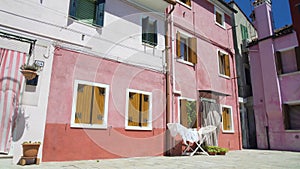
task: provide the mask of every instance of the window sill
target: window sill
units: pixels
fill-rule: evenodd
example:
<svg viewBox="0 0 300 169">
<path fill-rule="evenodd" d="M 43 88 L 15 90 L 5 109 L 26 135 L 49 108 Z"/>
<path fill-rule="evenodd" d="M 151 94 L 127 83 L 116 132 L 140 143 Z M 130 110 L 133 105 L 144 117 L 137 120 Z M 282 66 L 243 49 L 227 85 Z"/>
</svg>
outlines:
<svg viewBox="0 0 300 169">
<path fill-rule="evenodd" d="M 71 126 L 71 128 L 75 128 L 90 129 L 107 129 L 107 125 L 97 125 L 83 124 L 71 124 L 70 128 Z"/>
<path fill-rule="evenodd" d="M 190 66 L 194 66 L 194 64 L 190 62 L 186 61 L 182 59 L 176 59 L 176 61 Z"/>
<path fill-rule="evenodd" d="M 178 3 L 183 6 L 191 10 L 192 9 L 191 6 L 188 5 L 178 0 L 177 0 L 177 4 Z"/>
<path fill-rule="evenodd" d="M 231 131 L 226 131 L 228 130 L 224 131 L 223 129 L 222 133 L 227 134 L 234 134 L 236 132 L 229 130 Z"/>
<path fill-rule="evenodd" d="M 225 30 L 226 30 L 225 23 L 223 24 L 225 25 L 222 25 L 217 22 L 215 22 L 215 24 Z"/>
<path fill-rule="evenodd" d="M 227 76 L 219 73 L 219 76 L 226 79 L 230 80 L 230 76 Z"/>
<path fill-rule="evenodd" d="M 300 71 L 296 71 L 294 72 L 281 74 L 280 73 L 279 77 L 282 77 L 295 75 L 300 74 Z"/>
<path fill-rule="evenodd" d="M 126 125 L 125 130 L 134 130 L 147 131 L 152 131 L 152 126 L 150 127 L 143 127 L 131 126 L 127 126 Z"/>
<path fill-rule="evenodd" d="M 101 29 L 103 26 L 92 24 L 86 23 L 79 20 L 73 17 L 69 16 L 68 19 L 69 19 L 73 22 L 87 26 L 92 28 Z"/>
<path fill-rule="evenodd" d="M 157 45 L 152 45 L 148 43 L 144 42 L 142 42 L 142 45 L 146 47 L 149 47 L 155 49 Z"/>
<path fill-rule="evenodd" d="M 288 133 L 300 133 L 300 130 L 284 130 Z"/>
</svg>

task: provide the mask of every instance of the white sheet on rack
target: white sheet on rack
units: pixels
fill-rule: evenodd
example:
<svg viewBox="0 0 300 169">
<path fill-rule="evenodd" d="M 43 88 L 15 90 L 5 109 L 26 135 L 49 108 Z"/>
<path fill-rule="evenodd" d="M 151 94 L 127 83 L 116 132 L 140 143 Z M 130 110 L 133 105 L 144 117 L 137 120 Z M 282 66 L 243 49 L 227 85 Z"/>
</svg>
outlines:
<svg viewBox="0 0 300 169">
<path fill-rule="evenodd" d="M 189 129 L 178 123 L 168 123 L 167 125 L 169 130 L 172 137 L 174 137 L 179 134 L 182 138 L 184 143 L 185 144 L 187 145 L 186 141 L 190 142 L 191 143 L 197 142 L 199 140 L 199 136 L 197 130 L 195 129 Z"/>
</svg>

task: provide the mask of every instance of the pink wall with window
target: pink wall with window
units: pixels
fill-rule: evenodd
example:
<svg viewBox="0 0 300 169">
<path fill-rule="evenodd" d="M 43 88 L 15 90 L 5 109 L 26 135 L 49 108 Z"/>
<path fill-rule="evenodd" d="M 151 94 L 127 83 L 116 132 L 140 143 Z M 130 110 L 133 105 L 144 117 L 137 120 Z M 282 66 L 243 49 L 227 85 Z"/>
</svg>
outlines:
<svg viewBox="0 0 300 169">
<path fill-rule="evenodd" d="M 185 6 L 181 4 L 177 4 L 173 13 L 174 26 L 172 30 L 174 39 L 176 39 L 176 33 L 179 32 L 188 36 L 197 38 L 197 64 L 195 65 L 177 58 L 176 52 L 172 57 L 174 58 L 174 73 L 173 71 L 175 82 L 175 92 L 178 92 L 174 95 L 173 120 L 175 122 L 180 122 L 178 115 L 180 111 L 178 99 L 183 98 L 193 99 L 197 101 L 197 112 L 199 113 L 200 98 L 199 93 L 200 90 L 209 90 L 218 92 L 226 95 L 219 96 L 221 105 L 232 106 L 232 117 L 233 132 L 223 132 L 221 127 L 218 146 L 226 147 L 232 149 L 241 149 L 241 139 L 239 119 L 239 111 L 237 97 L 238 97 L 237 88 L 233 41 L 231 24 L 231 20 L 229 14 L 224 13 L 225 19 L 225 28 L 215 23 L 214 17 L 215 5 L 205 0 L 198 0 L 196 1 L 192 1 L 191 8 Z M 221 51 L 229 55 L 230 77 L 223 77 L 219 72 L 218 51 Z M 176 143 L 179 143 L 180 138 L 176 138 Z M 230 11 L 228 8 L 223 6 L 221 9 L 226 9 Z M 176 49 L 176 41 L 172 47 Z"/>
<path fill-rule="evenodd" d="M 43 150 L 43 161 L 54 161 L 85 160 L 123 157 L 150 156 L 159 155 L 163 155 L 163 142 L 165 126 L 165 78 L 162 73 L 146 70 L 141 68 L 127 65 L 93 56 L 88 55 L 60 48 L 56 48 L 54 56 L 53 67 L 51 78 L 50 90 Z M 75 128 L 70 127 L 72 111 L 72 106 L 74 83 L 75 80 L 80 80 L 104 84 L 108 84 L 110 88 L 109 92 L 108 109 L 108 120 L 106 129 L 97 129 Z M 152 130 L 125 130 L 126 91 L 128 88 L 152 93 Z"/>
</svg>

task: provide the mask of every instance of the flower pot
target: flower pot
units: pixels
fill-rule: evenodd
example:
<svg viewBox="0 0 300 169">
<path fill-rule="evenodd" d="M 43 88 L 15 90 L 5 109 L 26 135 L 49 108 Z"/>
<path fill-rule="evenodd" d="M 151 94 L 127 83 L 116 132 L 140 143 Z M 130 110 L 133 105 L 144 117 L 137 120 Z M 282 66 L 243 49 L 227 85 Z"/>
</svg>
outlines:
<svg viewBox="0 0 300 169">
<path fill-rule="evenodd" d="M 210 155 L 216 155 L 216 152 L 206 152 Z"/>
<path fill-rule="evenodd" d="M 40 145 L 41 144 L 35 143 L 31 143 L 29 144 L 22 144 L 23 150 L 23 157 L 37 157 L 38 152 Z"/>
<path fill-rule="evenodd" d="M 217 155 L 226 155 L 226 152 L 218 152 Z"/>
<path fill-rule="evenodd" d="M 31 80 L 35 78 L 37 74 L 36 71 L 30 70 L 21 70 L 21 72 L 27 80 Z"/>
</svg>

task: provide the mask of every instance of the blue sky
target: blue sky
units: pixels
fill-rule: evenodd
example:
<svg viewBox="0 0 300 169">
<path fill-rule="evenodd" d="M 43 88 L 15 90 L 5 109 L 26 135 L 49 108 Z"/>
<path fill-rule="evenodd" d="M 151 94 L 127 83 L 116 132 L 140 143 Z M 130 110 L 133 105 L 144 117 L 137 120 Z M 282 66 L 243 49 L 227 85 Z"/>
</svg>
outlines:
<svg viewBox="0 0 300 169">
<path fill-rule="evenodd" d="M 275 29 L 281 28 L 282 27 L 286 25 L 292 24 L 290 13 L 289 3 L 288 1 L 290 0 L 272 0 L 272 8 L 274 19 L 275 25 Z M 249 16 L 253 8 L 251 4 L 252 4 L 253 0 L 235 0 L 235 1 L 240 7 L 249 18 Z M 231 0 L 225 0 L 228 2 Z"/>
</svg>

